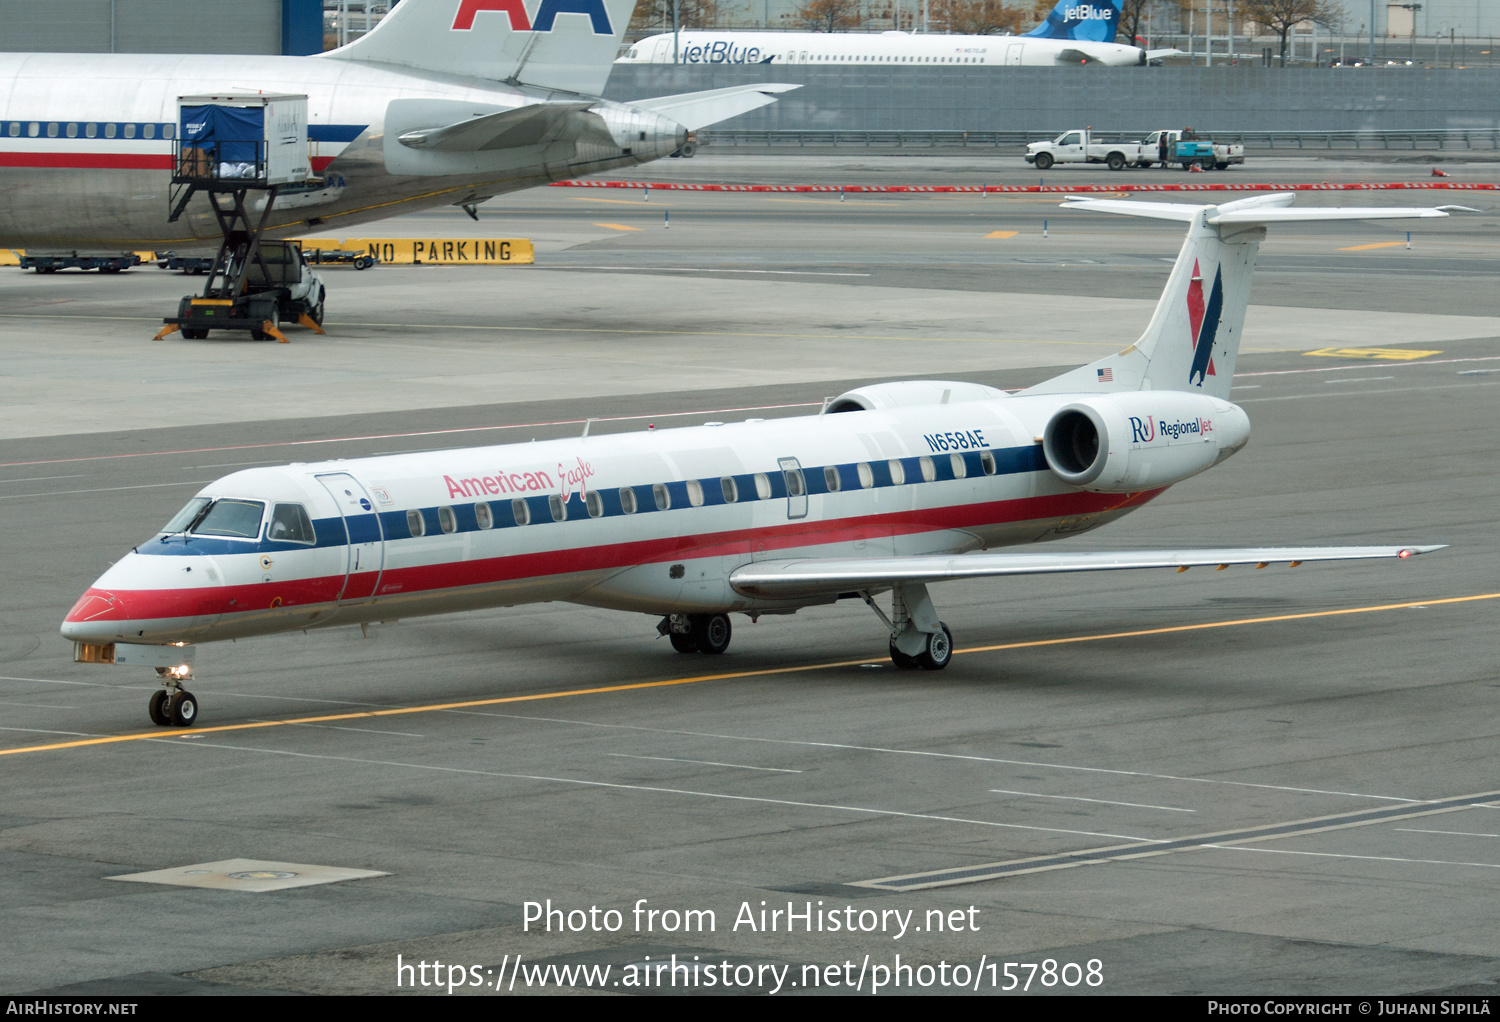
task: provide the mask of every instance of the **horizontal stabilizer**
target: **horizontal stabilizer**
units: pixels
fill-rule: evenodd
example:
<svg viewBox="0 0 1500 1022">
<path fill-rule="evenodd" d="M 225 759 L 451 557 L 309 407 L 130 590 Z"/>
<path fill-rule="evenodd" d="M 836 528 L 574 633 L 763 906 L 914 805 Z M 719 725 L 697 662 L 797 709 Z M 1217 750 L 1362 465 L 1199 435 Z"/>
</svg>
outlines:
<svg viewBox="0 0 1500 1022">
<path fill-rule="evenodd" d="M 1063 208 L 1190 222 L 1202 211 L 1212 210 L 1205 223 L 1213 226 L 1351 220 L 1403 219 L 1444 217 L 1449 215 L 1441 209 L 1425 207 L 1316 207 L 1287 208 L 1294 199 L 1293 193 L 1277 193 L 1217 205 L 1178 203 L 1162 203 L 1140 200 L 1098 199 L 1070 195 Z"/>
<path fill-rule="evenodd" d="M 935 555 L 857 559 L 821 559 L 758 561 L 735 570 L 729 579 L 733 589 L 742 595 L 765 599 L 792 599 L 908 584 L 975 578 L 1154 568 L 1186 568 L 1367 559 L 1402 558 L 1443 549 L 1444 545 L 1417 546 L 1278 547 L 1046 554 L 995 554 Z"/>
<path fill-rule="evenodd" d="M 592 107 L 588 102 L 544 103 L 480 115 L 440 127 L 404 132 L 397 139 L 402 145 L 415 149 L 449 152 L 475 152 L 538 144 L 577 134 L 582 124 L 578 115 Z"/>
<path fill-rule="evenodd" d="M 794 84 L 767 83 L 739 86 L 633 101 L 628 105 L 670 118 L 690 130 L 696 130 L 773 103 L 779 95 L 802 87 Z"/>
</svg>

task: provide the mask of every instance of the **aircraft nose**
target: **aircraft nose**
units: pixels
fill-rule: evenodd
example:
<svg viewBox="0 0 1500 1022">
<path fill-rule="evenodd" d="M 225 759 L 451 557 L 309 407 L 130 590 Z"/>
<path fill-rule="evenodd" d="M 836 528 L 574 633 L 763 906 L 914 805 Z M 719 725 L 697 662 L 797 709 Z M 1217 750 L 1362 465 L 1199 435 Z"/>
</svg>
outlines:
<svg viewBox="0 0 1500 1022">
<path fill-rule="evenodd" d="M 113 591 L 90 588 L 75 604 L 66 616 L 61 628 L 62 636 L 75 641 L 86 641 L 104 638 L 114 638 L 120 630 L 121 622 L 130 618 L 124 601 Z"/>
</svg>

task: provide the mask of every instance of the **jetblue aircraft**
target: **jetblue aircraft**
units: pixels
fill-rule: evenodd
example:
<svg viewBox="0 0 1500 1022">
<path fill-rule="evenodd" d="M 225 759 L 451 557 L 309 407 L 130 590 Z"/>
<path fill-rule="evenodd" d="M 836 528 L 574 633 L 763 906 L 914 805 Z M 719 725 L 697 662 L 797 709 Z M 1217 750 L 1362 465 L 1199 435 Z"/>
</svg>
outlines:
<svg viewBox="0 0 1500 1022">
<path fill-rule="evenodd" d="M 313 182 L 277 195 L 267 236 L 295 236 L 313 228 L 333 231 L 425 207 L 475 204 L 497 194 L 669 156 L 685 142 L 689 131 L 764 105 L 795 86 L 763 84 L 619 104 L 599 99 L 630 17 L 633 0 L 403 0 L 372 32 L 345 46 L 317 57 L 0 53 L 0 248 L 201 248 L 220 239 L 220 227 L 203 196 L 176 223 L 167 222 L 179 97 L 263 92 L 307 96 Z"/>
<path fill-rule="evenodd" d="M 1114 42 L 1120 16 L 1119 0 L 1060 1 L 1042 24 L 1021 36 L 922 34 L 894 31 L 880 33 L 754 32 L 689 30 L 673 34 L 659 34 L 642 39 L 618 59 L 620 63 L 874 65 L 882 66 L 947 65 L 973 66 L 1140 65 L 1156 57 L 1173 54 L 1175 50 L 1151 51 Z"/>
<path fill-rule="evenodd" d="M 252 469 L 232 473 L 206 486 L 153 537 L 119 559 L 79 599 L 61 626 L 78 660 L 156 667 L 164 685 L 148 704 L 155 723 L 187 726 L 199 716 L 196 698 L 185 689 L 195 643 L 543 601 L 562 601 L 651 615 L 680 653 L 722 654 L 731 641 L 731 614 L 782 614 L 851 597 L 867 603 L 888 634 L 890 658 L 901 668 L 942 669 L 951 659 L 952 637 L 929 596 L 929 585 L 953 579 L 1055 573 L 1411 556 L 1437 546 L 1243 548 L 1081 553 L 983 551 L 1062 539 L 1112 522 L 1244 447 L 1251 430 L 1246 412 L 1228 400 L 1258 247 L 1270 223 L 1445 216 L 1439 209 L 1294 208 L 1287 192 L 1211 206 L 1081 198 L 1068 207 L 1183 221 L 1188 233 L 1146 332 L 1123 351 L 1014 394 L 971 383 L 921 380 L 862 387 L 833 399 L 818 416 L 695 427 Z"/>
</svg>

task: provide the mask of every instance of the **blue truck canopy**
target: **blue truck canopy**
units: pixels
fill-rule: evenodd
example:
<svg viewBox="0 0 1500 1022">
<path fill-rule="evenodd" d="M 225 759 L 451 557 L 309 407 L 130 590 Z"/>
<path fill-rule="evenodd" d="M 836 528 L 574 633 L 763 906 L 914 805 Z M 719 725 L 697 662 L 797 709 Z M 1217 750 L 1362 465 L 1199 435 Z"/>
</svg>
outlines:
<svg viewBox="0 0 1500 1022">
<path fill-rule="evenodd" d="M 242 107 L 214 104 L 180 107 L 180 137 L 182 145 L 208 149 L 217 148 L 219 161 L 227 163 L 255 163 L 263 157 L 264 131 L 264 107 Z"/>
</svg>

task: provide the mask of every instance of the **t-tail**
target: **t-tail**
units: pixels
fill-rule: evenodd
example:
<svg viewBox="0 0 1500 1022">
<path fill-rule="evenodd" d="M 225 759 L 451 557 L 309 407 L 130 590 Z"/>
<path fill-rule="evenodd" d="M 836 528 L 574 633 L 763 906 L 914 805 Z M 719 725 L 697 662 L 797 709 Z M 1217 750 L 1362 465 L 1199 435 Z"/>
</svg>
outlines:
<svg viewBox="0 0 1500 1022">
<path fill-rule="evenodd" d="M 594 95 L 602 92 L 631 16 L 635 0 L 402 0 L 369 34 L 328 53 L 328 57 L 410 67 L 425 71 Z"/>
<path fill-rule="evenodd" d="M 1028 389 L 1027 394 L 1152 390 L 1200 393 L 1228 398 L 1244 326 L 1257 250 L 1269 223 L 1443 217 L 1448 213 L 1436 208 L 1365 207 L 1293 209 L 1294 193 L 1277 193 L 1229 202 L 1218 206 L 1125 200 L 1071 198 L 1063 208 L 1122 214 L 1187 222 L 1188 233 L 1150 321 L 1140 339 L 1122 351 Z"/>
<path fill-rule="evenodd" d="M 1024 35 L 1037 38 L 1080 40 L 1110 43 L 1114 41 L 1121 15 L 1120 0 L 1060 0 L 1044 22 Z"/>
</svg>

